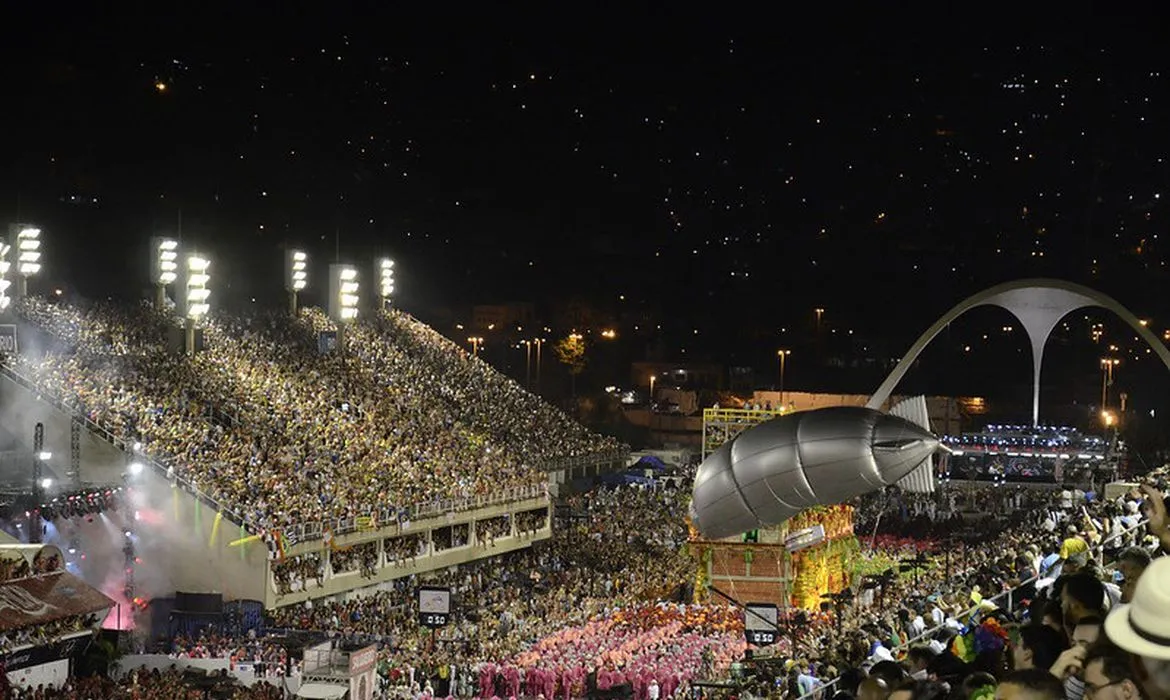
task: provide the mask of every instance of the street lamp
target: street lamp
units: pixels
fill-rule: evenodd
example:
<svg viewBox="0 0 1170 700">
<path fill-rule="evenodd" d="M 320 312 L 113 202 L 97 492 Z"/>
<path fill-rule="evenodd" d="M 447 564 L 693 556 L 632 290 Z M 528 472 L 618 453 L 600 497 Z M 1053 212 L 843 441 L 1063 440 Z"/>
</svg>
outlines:
<svg viewBox="0 0 1170 700">
<path fill-rule="evenodd" d="M 192 253 L 186 257 L 184 288 L 184 313 L 186 325 L 186 351 L 188 355 L 193 355 L 196 350 L 195 333 L 197 324 L 206 317 L 210 309 L 210 261 L 201 255 Z"/>
<path fill-rule="evenodd" d="M 533 346 L 533 341 L 525 339 L 518 342 L 517 347 L 523 346 L 526 350 L 525 381 L 525 389 L 531 389 L 531 365 Z"/>
<path fill-rule="evenodd" d="M 537 394 L 540 390 L 540 386 L 542 361 L 542 347 L 545 341 L 545 338 L 538 337 L 533 339 L 533 342 L 536 348 L 536 363 L 535 382 Z"/>
<path fill-rule="evenodd" d="M 468 337 L 468 342 L 472 345 L 473 351 L 473 356 L 477 356 L 480 347 L 484 341 L 483 337 L 476 336 Z"/>
<path fill-rule="evenodd" d="M 651 410 L 653 410 L 654 402 L 654 388 L 656 380 L 656 375 L 652 373 L 649 379 L 649 398 Z"/>
<path fill-rule="evenodd" d="M 166 302 L 166 287 L 177 281 L 179 270 L 179 253 L 177 241 L 170 239 L 158 237 L 152 237 L 151 242 L 151 279 L 156 288 L 155 305 L 157 309 L 163 309 Z"/>
<path fill-rule="evenodd" d="M 390 304 L 395 289 L 394 260 L 387 258 L 383 258 L 378 261 L 376 271 L 379 282 L 378 290 L 381 306 L 383 308 Z"/>
<path fill-rule="evenodd" d="M 42 229 L 26 224 L 15 224 L 10 226 L 10 233 L 15 242 L 15 247 L 17 251 L 17 267 L 18 279 L 17 296 L 22 297 L 27 296 L 27 279 L 39 273 L 41 268 L 40 235 Z"/>
<path fill-rule="evenodd" d="M 780 405 L 782 411 L 785 404 L 785 377 L 786 357 L 791 354 L 791 350 L 781 349 L 777 352 L 779 359 L 779 375 Z"/>
<path fill-rule="evenodd" d="M 298 250 L 287 250 L 285 254 L 285 288 L 289 295 L 289 303 L 290 313 L 294 318 L 297 314 L 298 304 L 297 294 L 307 287 L 308 272 L 307 268 L 308 258 L 305 252 Z"/>
</svg>

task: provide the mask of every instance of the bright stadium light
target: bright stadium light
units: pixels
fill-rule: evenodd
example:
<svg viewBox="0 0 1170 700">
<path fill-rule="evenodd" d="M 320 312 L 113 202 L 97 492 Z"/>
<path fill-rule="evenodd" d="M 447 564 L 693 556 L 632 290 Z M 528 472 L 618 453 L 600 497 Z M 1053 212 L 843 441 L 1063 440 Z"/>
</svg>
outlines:
<svg viewBox="0 0 1170 700">
<path fill-rule="evenodd" d="M 209 268 L 211 264 L 209 260 L 197 254 L 187 256 L 187 269 L 185 297 L 186 307 L 186 318 L 193 320 L 198 320 L 206 316 L 210 309 L 209 299 L 211 294 L 209 286 L 210 280 Z"/>
<path fill-rule="evenodd" d="M 198 347 L 196 329 L 197 324 L 210 312 L 210 260 L 199 254 L 192 253 L 186 256 L 184 265 L 183 294 L 183 315 L 185 319 L 185 350 L 188 355 L 194 355 Z"/>
<path fill-rule="evenodd" d="M 290 311 L 294 317 L 297 313 L 297 294 L 307 287 L 308 277 L 308 256 L 304 251 L 296 250 L 287 250 L 285 254 L 285 289 L 289 293 Z"/>
<path fill-rule="evenodd" d="M 40 273 L 41 267 L 40 235 L 41 229 L 30 224 L 18 224 L 9 225 L 9 243 L 15 251 L 16 291 L 16 296 L 23 297 L 27 295 L 27 279 Z"/>
<path fill-rule="evenodd" d="M 176 282 L 179 274 L 179 244 L 176 240 L 154 236 L 151 240 L 151 279 L 157 290 L 155 304 L 157 308 L 162 309 L 166 303 L 166 287 Z"/>
<path fill-rule="evenodd" d="M 381 301 L 383 307 L 389 304 L 395 291 L 395 279 L 394 260 L 387 258 L 383 258 L 378 261 L 376 270 L 379 281 L 379 286 L 378 290 Z"/>
<path fill-rule="evenodd" d="M 329 315 L 334 322 L 341 324 L 352 322 L 358 315 L 359 293 L 360 288 L 357 269 L 352 266 L 343 264 L 335 264 L 330 266 L 330 288 Z"/>
<path fill-rule="evenodd" d="M 10 256 L 12 252 L 12 246 L 0 239 L 0 311 L 5 310 L 11 303 L 11 298 L 9 294 L 11 283 L 9 276 L 11 269 L 11 265 Z"/>
</svg>

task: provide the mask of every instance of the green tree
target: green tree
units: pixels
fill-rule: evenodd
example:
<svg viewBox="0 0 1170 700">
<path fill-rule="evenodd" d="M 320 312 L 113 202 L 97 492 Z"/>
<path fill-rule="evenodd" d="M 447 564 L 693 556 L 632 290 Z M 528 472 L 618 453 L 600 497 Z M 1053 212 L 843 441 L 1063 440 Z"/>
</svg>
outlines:
<svg viewBox="0 0 1170 700">
<path fill-rule="evenodd" d="M 575 384 L 577 376 L 581 374 L 587 365 L 586 350 L 586 345 L 584 337 L 577 333 L 572 333 L 554 344 L 554 350 L 558 360 L 568 368 L 571 380 L 571 389 L 572 397 L 576 399 Z"/>
</svg>

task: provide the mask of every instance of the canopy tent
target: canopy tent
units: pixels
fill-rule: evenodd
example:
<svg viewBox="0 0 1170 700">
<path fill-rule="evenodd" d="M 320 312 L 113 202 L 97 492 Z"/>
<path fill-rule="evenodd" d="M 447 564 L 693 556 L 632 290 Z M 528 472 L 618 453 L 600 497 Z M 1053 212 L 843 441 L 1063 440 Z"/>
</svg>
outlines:
<svg viewBox="0 0 1170 700">
<path fill-rule="evenodd" d="M 647 455 L 640 458 L 631 468 L 634 469 L 649 469 L 657 471 L 667 470 L 667 466 L 662 459 L 654 455 Z"/>
</svg>

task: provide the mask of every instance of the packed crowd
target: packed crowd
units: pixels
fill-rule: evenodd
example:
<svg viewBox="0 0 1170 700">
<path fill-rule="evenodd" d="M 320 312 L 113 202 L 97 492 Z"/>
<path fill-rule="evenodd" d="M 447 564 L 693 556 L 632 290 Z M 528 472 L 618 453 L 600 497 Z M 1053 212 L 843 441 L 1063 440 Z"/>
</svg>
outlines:
<svg viewBox="0 0 1170 700">
<path fill-rule="evenodd" d="M 170 351 L 167 344 L 175 329 L 174 320 L 146 307 L 124 308 L 101 304 L 84 308 L 30 298 L 21 302 L 17 312 L 51 339 L 43 354 L 16 357 L 17 369 L 123 440 L 140 443 L 144 450 L 257 529 L 276 528 L 302 522 L 343 518 L 443 499 L 473 497 L 544 482 L 541 466 L 557 458 L 613 450 L 617 443 L 590 432 L 425 326 L 399 311 L 387 311 L 347 328 L 347 353 L 319 353 L 318 332 L 333 328 L 321 312 L 306 308 L 298 319 L 272 315 L 245 319 L 220 317 L 205 324 L 206 348 L 192 359 Z"/>
<path fill-rule="evenodd" d="M 241 685 L 226 676 L 208 677 L 201 674 L 183 673 L 173 668 L 165 671 L 133 672 L 118 680 L 100 676 L 72 677 L 59 687 L 9 688 L 3 697 L 16 700 L 204 700 L 209 697 L 224 698 L 231 700 L 279 700 L 285 696 L 280 688 L 264 683 L 257 683 L 250 687 Z"/>
<path fill-rule="evenodd" d="M 0 558 L 0 582 L 10 581 L 35 576 L 39 576 L 63 570 L 61 558 L 57 553 L 49 553 L 37 552 L 31 563 L 22 555 Z"/>
<path fill-rule="evenodd" d="M 484 560 L 427 578 L 424 583 L 450 586 L 459 612 L 433 643 L 418 629 L 418 611 L 412 593 L 418 581 L 403 578 L 390 590 L 344 602 L 318 602 L 279 610 L 274 626 L 327 631 L 340 637 L 380 642 L 384 650 L 383 674 L 387 683 L 436 693 L 470 696 L 485 682 L 506 684 L 511 676 L 543 679 L 560 693 L 579 685 L 591 673 L 597 682 L 640 679 L 657 667 L 663 682 L 682 683 L 698 672 L 724 668 L 742 647 L 742 624 L 726 616 L 725 609 L 657 602 L 674 596 L 693 577 L 693 567 L 680 549 L 686 538 L 684 491 L 623 487 L 568 499 L 562 506 L 553 543 Z M 573 654 L 555 653 L 572 646 Z"/>
<path fill-rule="evenodd" d="M 100 616 L 89 614 L 82 614 L 63 618 L 40 624 L 32 625 L 0 632 L 0 654 L 8 652 L 23 646 L 45 644 L 57 639 L 63 635 L 93 629 L 101 622 Z"/>
<path fill-rule="evenodd" d="M 1068 700 L 1086 698 L 1085 650 L 1109 611 L 1134 600 L 1141 574 L 1159 551 L 1170 551 L 1163 496 L 1156 487 L 1147 486 L 1107 501 L 1091 494 L 981 490 L 967 507 L 993 507 L 992 499 L 1035 501 L 1020 512 L 1003 507 L 1005 530 L 971 545 L 971 568 L 950 579 L 928 571 L 914 580 L 905 574 L 875 587 L 885 600 L 859 595 L 833 617 L 804 628 L 795 654 L 788 654 L 783 673 L 760 674 L 753 682 L 749 694 L 771 696 L 778 681 L 781 694 L 851 697 L 884 700 L 904 682 L 932 679 L 943 683 L 934 690 L 950 697 L 970 697 L 978 690 L 994 695 L 997 678 L 1010 685 L 1009 667 L 1024 668 L 1025 649 L 1041 644 L 1028 639 L 1046 637 L 1043 670 L 1051 669 Z M 848 669 L 833 686 L 814 693 L 824 681 Z M 1130 531 L 1143 511 L 1150 524 Z M 1116 561 L 1116 569 L 1107 573 L 1101 565 L 1102 560 Z M 992 597 L 1006 589 L 1014 589 L 1013 598 Z M 1116 660 L 1125 652 L 1101 650 Z M 1066 654 L 1064 665 L 1056 667 L 1059 655 Z M 1046 624 L 1056 632 L 1036 632 Z M 1157 585 L 1170 587 L 1170 577 Z M 910 508 L 903 516 L 916 517 Z M 1170 608 L 1162 613 L 1170 620 Z"/>
</svg>

